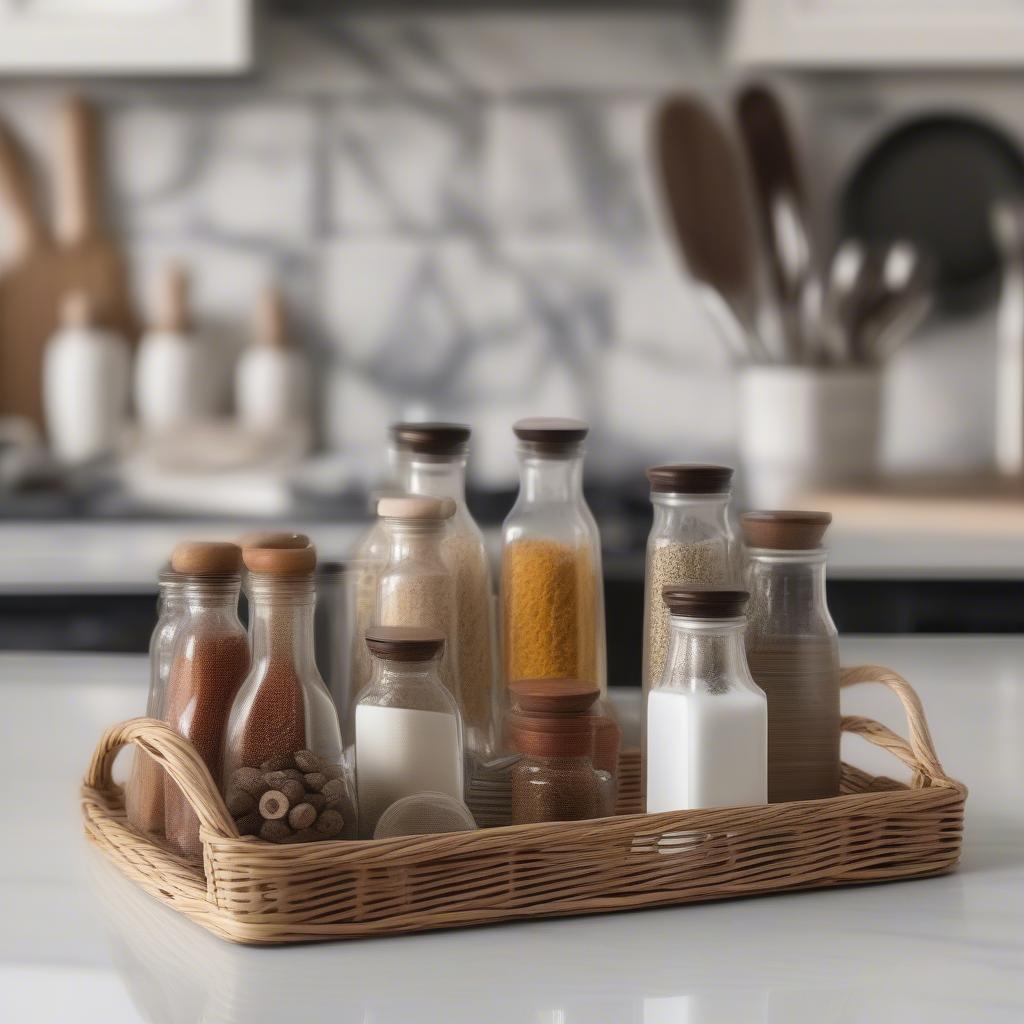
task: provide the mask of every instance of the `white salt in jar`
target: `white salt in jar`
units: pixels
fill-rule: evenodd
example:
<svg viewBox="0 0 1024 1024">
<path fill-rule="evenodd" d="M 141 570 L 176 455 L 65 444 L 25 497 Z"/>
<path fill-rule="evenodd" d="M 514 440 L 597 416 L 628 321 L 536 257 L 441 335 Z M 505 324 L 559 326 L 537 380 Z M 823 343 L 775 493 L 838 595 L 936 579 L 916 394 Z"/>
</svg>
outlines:
<svg viewBox="0 0 1024 1024">
<path fill-rule="evenodd" d="M 647 707 L 646 806 L 648 813 L 714 807 L 764 804 L 767 800 L 767 700 L 750 675 L 744 647 L 746 592 L 737 588 L 697 587 L 666 587 L 662 596 L 670 612 L 671 643 L 664 672 L 650 692 Z"/>
<path fill-rule="evenodd" d="M 464 775 L 462 721 L 456 701 L 442 684 L 438 672 L 438 660 L 445 642 L 442 632 L 426 628 L 374 626 L 367 631 L 366 642 L 375 663 L 371 683 L 360 693 L 355 712 L 356 769 L 360 832 L 364 838 L 372 838 L 381 814 L 398 799 L 424 792 L 444 793 L 460 801 L 464 798 Z"/>
</svg>

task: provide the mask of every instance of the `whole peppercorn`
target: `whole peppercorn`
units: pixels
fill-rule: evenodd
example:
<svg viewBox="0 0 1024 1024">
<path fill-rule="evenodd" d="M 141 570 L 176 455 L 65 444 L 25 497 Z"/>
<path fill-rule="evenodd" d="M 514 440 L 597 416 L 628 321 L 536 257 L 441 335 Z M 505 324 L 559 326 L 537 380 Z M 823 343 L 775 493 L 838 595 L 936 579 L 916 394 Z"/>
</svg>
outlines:
<svg viewBox="0 0 1024 1024">
<path fill-rule="evenodd" d="M 344 826 L 344 820 L 342 816 L 338 811 L 330 809 L 326 809 L 319 817 L 313 827 L 322 837 L 332 837 L 339 834 L 342 830 Z"/>
<path fill-rule="evenodd" d="M 292 830 L 286 822 L 279 820 L 264 821 L 259 834 L 262 839 L 272 842 L 280 842 L 292 835 Z"/>
<path fill-rule="evenodd" d="M 257 769 L 249 767 L 243 767 L 238 769 L 232 774 L 231 781 L 232 788 L 238 789 L 250 794 L 255 799 L 259 799 L 269 787 L 265 780 L 262 772 Z"/>
<path fill-rule="evenodd" d="M 332 779 L 324 784 L 320 792 L 325 799 L 328 805 L 332 805 L 337 801 L 341 800 L 346 794 L 345 782 L 341 779 Z"/>
<path fill-rule="evenodd" d="M 321 772 L 316 772 L 312 773 L 307 773 L 304 778 L 306 789 L 315 792 L 320 792 L 325 784 L 328 780 L 326 775 Z"/>
<path fill-rule="evenodd" d="M 259 804 L 259 811 L 263 818 L 273 820 L 284 818 L 288 812 L 290 805 L 286 796 L 278 790 L 270 790 L 261 797 Z"/>
<path fill-rule="evenodd" d="M 305 795 L 305 790 L 302 782 L 292 779 L 288 779 L 280 785 L 280 792 L 283 793 L 292 807 L 303 802 Z"/>
<path fill-rule="evenodd" d="M 295 752 L 294 759 L 296 767 L 305 773 L 316 773 L 322 771 L 323 763 L 321 759 L 311 751 L 307 750 L 301 750 Z"/>
<path fill-rule="evenodd" d="M 317 817 L 317 813 L 314 807 L 308 803 L 301 803 L 292 807 L 288 816 L 288 822 L 291 827 L 297 831 L 312 826 Z"/>
<path fill-rule="evenodd" d="M 282 769 L 277 771 L 270 771 L 265 774 L 264 778 L 269 787 L 273 789 L 278 789 L 282 784 L 288 780 L 288 775 Z"/>
<path fill-rule="evenodd" d="M 241 789 L 230 789 L 226 798 L 226 805 L 230 813 L 236 818 L 246 815 L 255 809 L 256 805 L 256 800 L 251 794 Z"/>
<path fill-rule="evenodd" d="M 264 822 L 258 811 L 255 810 L 236 819 L 235 823 L 241 836 L 254 835 L 258 835 Z"/>
</svg>

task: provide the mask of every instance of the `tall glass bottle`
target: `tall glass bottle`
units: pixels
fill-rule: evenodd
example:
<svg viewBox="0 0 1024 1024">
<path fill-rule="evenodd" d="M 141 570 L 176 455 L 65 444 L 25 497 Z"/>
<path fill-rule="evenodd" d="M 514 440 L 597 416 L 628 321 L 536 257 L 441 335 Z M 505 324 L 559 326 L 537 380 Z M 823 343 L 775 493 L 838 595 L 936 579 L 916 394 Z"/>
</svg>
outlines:
<svg viewBox="0 0 1024 1024">
<path fill-rule="evenodd" d="M 648 813 L 715 807 L 763 804 L 767 798 L 767 746 L 768 724 L 766 699 L 749 672 L 744 649 L 745 608 L 749 594 L 736 588 L 720 588 L 713 586 L 666 587 L 662 595 L 670 613 L 671 643 L 664 670 L 648 696 L 647 713 L 646 806 Z"/>
<path fill-rule="evenodd" d="M 500 606 L 504 681 L 529 678 L 572 678 L 594 682 L 604 694 L 606 687 L 605 627 L 600 542 L 596 524 L 582 490 L 583 443 L 589 428 L 581 421 L 555 418 L 521 420 L 513 428 L 519 440 L 520 487 L 517 499 L 504 524 Z"/>
<path fill-rule="evenodd" d="M 407 488 L 410 493 L 454 500 L 455 510 L 443 539 L 443 553 L 454 574 L 459 629 L 456 640 L 460 687 L 459 702 L 463 720 L 467 753 L 486 758 L 494 752 L 497 708 L 493 589 L 490 565 L 482 532 L 470 513 L 466 503 L 466 469 L 470 429 L 464 425 L 444 423 L 400 423 L 393 428 L 393 436 L 406 452 Z"/>
<path fill-rule="evenodd" d="M 149 648 L 150 682 L 146 711 L 148 717 L 161 719 L 164 714 L 174 641 L 185 605 L 185 577 L 168 569 L 160 571 L 158 579 L 158 621 L 151 636 Z M 151 757 L 139 748 L 134 748 L 131 773 L 125 793 L 126 811 L 129 822 L 138 830 L 151 834 L 162 835 L 164 828 L 164 772 Z"/>
<path fill-rule="evenodd" d="M 662 676 L 669 648 L 671 636 L 668 610 L 661 596 L 665 586 L 700 584 L 730 585 L 740 582 L 738 545 L 729 522 L 728 514 L 733 470 L 725 465 L 673 464 L 648 468 L 647 473 L 650 484 L 653 519 L 646 550 L 646 559 L 642 680 L 644 709 L 651 686 Z M 646 750 L 646 713 L 641 716 L 641 749 Z"/>
<path fill-rule="evenodd" d="M 438 676 L 438 658 L 445 644 L 440 630 L 406 626 L 396 627 L 376 626 L 367 631 L 366 642 L 374 662 L 372 678 L 360 693 L 355 712 L 357 789 L 360 808 L 360 834 L 365 838 L 372 838 L 381 814 L 398 799 L 423 792 L 441 792 L 462 801 L 464 792 L 464 775 L 462 725 L 458 706 Z"/>
<path fill-rule="evenodd" d="M 755 679 L 767 695 L 769 723 L 768 773 L 769 801 L 776 802 L 838 796 L 840 779 L 840 720 L 838 634 L 827 607 L 825 585 L 826 553 L 821 544 L 832 515 L 822 511 L 749 512 L 740 518 L 748 549 L 748 579 L 751 595 L 746 642 L 748 662 Z"/>
<path fill-rule="evenodd" d="M 244 548 L 243 557 L 248 573 L 248 593 L 251 611 L 252 666 L 233 703 L 228 726 L 223 779 L 228 805 L 242 834 L 253 834 L 272 842 L 321 840 L 355 835 L 357 823 L 343 764 L 341 733 L 336 709 L 316 666 L 314 653 L 315 549 L 309 546 L 296 549 Z"/>
<path fill-rule="evenodd" d="M 234 544 L 194 542 L 181 544 L 172 552 L 171 569 L 184 575 L 184 608 L 174 643 L 163 719 L 194 746 L 215 780 L 221 777 L 225 734 L 232 701 L 250 666 L 249 638 L 238 617 L 241 551 Z M 171 847 L 182 856 L 195 860 L 202 856 L 198 818 L 175 783 L 168 777 L 164 778 L 165 836 Z"/>
</svg>

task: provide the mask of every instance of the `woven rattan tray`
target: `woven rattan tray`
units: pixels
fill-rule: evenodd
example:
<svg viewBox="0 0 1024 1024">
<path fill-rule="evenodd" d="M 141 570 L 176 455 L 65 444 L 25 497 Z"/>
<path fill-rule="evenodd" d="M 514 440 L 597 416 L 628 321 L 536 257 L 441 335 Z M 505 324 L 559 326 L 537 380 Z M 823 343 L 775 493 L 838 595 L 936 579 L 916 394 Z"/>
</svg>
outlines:
<svg viewBox="0 0 1024 1024">
<path fill-rule="evenodd" d="M 910 786 L 843 764 L 842 794 L 835 799 L 648 815 L 640 814 L 640 757 L 629 751 L 622 759 L 618 816 L 594 821 L 514 826 L 438 836 L 277 846 L 239 835 L 211 777 L 192 747 L 166 726 L 152 719 L 135 719 L 110 728 L 101 739 L 83 784 L 83 813 L 87 835 L 139 886 L 216 934 L 239 943 L 268 944 L 392 934 L 520 919 L 626 910 L 756 894 L 926 876 L 951 870 L 960 856 L 966 787 L 946 776 L 936 756 L 920 702 L 909 684 L 889 669 L 865 666 L 843 670 L 842 685 L 877 680 L 898 694 L 908 717 L 909 741 L 866 717 L 844 717 L 842 728 L 890 751 L 914 771 Z M 186 795 L 200 817 L 205 867 L 192 866 L 127 826 L 121 789 L 112 782 L 111 769 L 117 751 L 126 744 L 137 744 L 163 765 Z"/>
</svg>

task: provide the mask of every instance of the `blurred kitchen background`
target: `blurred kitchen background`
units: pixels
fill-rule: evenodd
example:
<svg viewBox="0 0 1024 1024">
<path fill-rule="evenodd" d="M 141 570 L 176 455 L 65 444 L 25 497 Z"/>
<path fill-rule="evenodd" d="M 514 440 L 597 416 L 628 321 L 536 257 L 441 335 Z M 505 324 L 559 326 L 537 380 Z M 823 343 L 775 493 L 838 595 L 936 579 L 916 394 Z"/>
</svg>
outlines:
<svg viewBox="0 0 1024 1024">
<path fill-rule="evenodd" d="M 270 521 L 303 529 L 328 557 L 343 557 L 368 522 L 371 491 L 384 478 L 387 425 L 401 418 L 458 420 L 473 425 L 470 505 L 494 538 L 517 484 L 511 422 L 532 413 L 588 419 L 587 489 L 605 544 L 611 682 L 630 683 L 639 664 L 644 544 L 651 517 L 644 466 L 663 461 L 721 461 L 737 466 L 737 509 L 770 500 L 832 509 L 830 608 L 844 632 L 1021 631 L 1024 570 L 1024 219 L 1024 6 L 1009 0 L 750 0 L 746 3 L 364 3 L 165 0 L 147 5 L 79 0 L 0 0 L 0 116 L 8 131 L 0 222 L 0 397 L 0 648 L 144 650 L 152 626 L 155 574 L 176 539 L 230 536 Z M 190 334 L 195 406 L 185 423 L 164 407 L 182 370 L 180 345 L 132 366 L 94 332 L 111 327 Z M 276 372 L 311 383 L 288 424 L 273 423 Z M 95 402 L 115 406 L 123 377 L 133 411 L 110 427 Z M 745 129 L 736 98 L 754 82 L 761 100 Z M 57 321 L 67 350 L 42 374 Z M 856 292 L 872 269 L 892 293 Z M 797 299 L 774 298 L 796 274 Z M 783 133 L 772 141 L 770 115 L 781 110 Z"/>
</svg>

